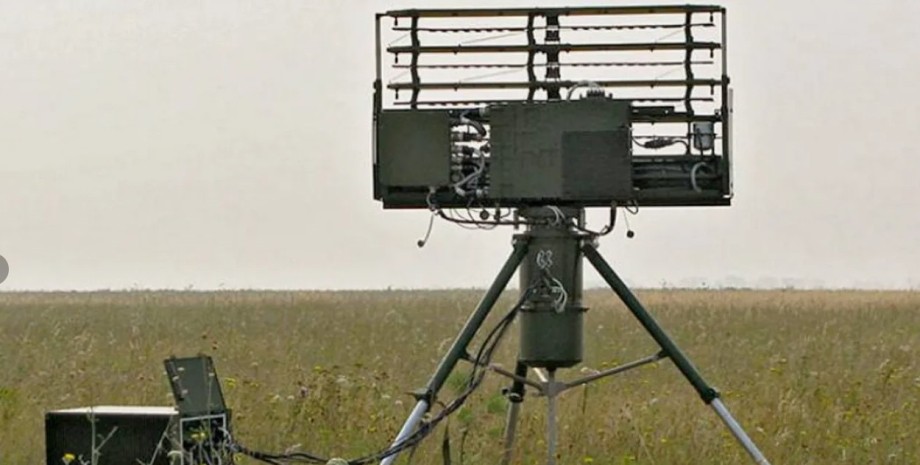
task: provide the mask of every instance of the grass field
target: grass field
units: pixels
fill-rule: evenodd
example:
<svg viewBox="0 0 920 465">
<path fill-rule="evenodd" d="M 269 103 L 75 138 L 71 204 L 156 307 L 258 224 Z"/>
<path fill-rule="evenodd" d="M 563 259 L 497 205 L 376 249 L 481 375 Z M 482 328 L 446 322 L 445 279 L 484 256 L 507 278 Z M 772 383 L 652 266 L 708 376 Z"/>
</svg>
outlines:
<svg viewBox="0 0 920 465">
<path fill-rule="evenodd" d="M 295 445 L 328 456 L 356 457 L 387 445 L 413 403 L 405 392 L 422 386 L 479 297 L 479 291 L 383 291 L 379 292 L 252 292 L 0 293 L 0 464 L 44 464 L 43 413 L 49 409 L 104 404 L 171 405 L 171 399 L 162 369 L 162 358 L 203 353 L 214 356 L 233 415 L 238 440 L 254 449 L 281 450 Z M 668 291 L 640 291 L 640 297 L 708 379 L 722 390 L 725 402 L 774 464 L 917 464 L 920 456 L 920 293 L 839 291 Z M 748 464 L 747 457 L 669 361 L 663 361 L 565 394 L 560 400 L 560 464 Z M 609 291 L 587 292 L 586 367 L 599 369 L 654 353 L 656 347 Z M 505 405 L 499 391 L 505 382 L 492 376 L 449 423 L 456 464 L 463 441 L 464 464 L 498 463 Z M 543 400 L 530 396 L 523 406 L 517 464 L 543 463 Z M 414 464 L 440 464 L 441 428 L 417 452 Z M 517 338 L 513 330 L 496 359 L 511 368 Z M 448 383 L 442 397 L 449 399 L 462 385 L 459 374 Z M 513 305 L 511 293 L 502 299 L 500 309 Z M 561 377 L 576 377 L 579 369 L 559 373 Z"/>
</svg>

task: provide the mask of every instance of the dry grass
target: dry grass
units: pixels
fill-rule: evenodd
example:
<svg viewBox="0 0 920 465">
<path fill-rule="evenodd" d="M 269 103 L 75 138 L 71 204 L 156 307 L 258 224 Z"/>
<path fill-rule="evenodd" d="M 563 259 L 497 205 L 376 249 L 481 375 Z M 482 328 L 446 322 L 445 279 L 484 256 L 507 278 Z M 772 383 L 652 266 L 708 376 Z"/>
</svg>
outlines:
<svg viewBox="0 0 920 465">
<path fill-rule="evenodd" d="M 0 294 L 0 462 L 6 465 L 43 463 L 43 413 L 48 409 L 99 404 L 171 404 L 160 361 L 169 355 L 213 354 L 235 419 L 236 435 L 251 447 L 278 451 L 295 444 L 324 455 L 357 456 L 386 445 L 408 411 L 411 399 L 403 392 L 422 386 L 480 295 L 474 291 L 394 292 L 175 292 Z M 920 293 L 859 292 L 647 291 L 639 295 L 712 383 L 723 388 L 725 401 L 775 464 L 920 464 Z M 567 393 L 561 400 L 561 463 L 634 464 L 746 464 L 746 456 L 668 361 Z M 653 353 L 656 349 L 610 292 L 588 292 L 586 367 L 600 368 Z M 462 430 L 468 430 L 464 451 L 466 464 L 497 463 L 503 418 L 502 381 L 491 378 L 449 425 L 456 454 Z M 543 456 L 542 400 L 531 397 L 524 405 L 517 463 L 540 464 Z M 417 453 L 415 464 L 437 463 L 441 431 Z M 511 337 L 497 357 L 510 366 L 516 341 Z M 443 396 L 452 396 L 458 383 L 448 384 Z M 512 303 L 510 294 L 502 302 L 502 308 Z"/>
</svg>

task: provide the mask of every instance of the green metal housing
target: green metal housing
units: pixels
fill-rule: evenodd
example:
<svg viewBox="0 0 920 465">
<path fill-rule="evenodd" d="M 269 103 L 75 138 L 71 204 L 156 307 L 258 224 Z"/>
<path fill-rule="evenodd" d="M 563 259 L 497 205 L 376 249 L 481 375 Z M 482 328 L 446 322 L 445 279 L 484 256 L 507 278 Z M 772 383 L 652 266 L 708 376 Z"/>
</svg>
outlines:
<svg viewBox="0 0 920 465">
<path fill-rule="evenodd" d="M 378 122 L 377 152 L 379 156 L 377 163 L 379 174 L 379 182 L 391 189 L 405 188 L 415 186 L 444 186 L 450 183 L 450 120 L 448 114 L 442 111 L 394 111 L 381 113 Z"/>
<path fill-rule="evenodd" d="M 580 363 L 583 357 L 583 338 L 584 316 L 587 309 L 582 305 L 583 285 L 581 238 L 564 225 L 532 224 L 525 233 L 530 239 L 528 253 L 520 267 L 520 288 L 524 290 L 531 289 L 532 295 L 522 307 L 520 315 L 520 349 L 519 360 L 527 366 L 552 369 L 569 367 Z M 547 208 L 522 210 L 521 215 L 531 220 L 551 219 L 554 213 Z M 565 304 L 560 306 L 558 287 L 554 293 L 553 286 L 561 286 L 565 293 Z"/>
<path fill-rule="evenodd" d="M 527 202 L 545 201 L 552 203 L 576 201 L 609 203 L 613 200 L 625 202 L 633 197 L 631 169 L 630 102 L 603 98 L 591 98 L 582 100 L 539 103 L 513 103 L 497 107 L 490 112 L 491 136 L 490 197 L 508 201 Z"/>
</svg>

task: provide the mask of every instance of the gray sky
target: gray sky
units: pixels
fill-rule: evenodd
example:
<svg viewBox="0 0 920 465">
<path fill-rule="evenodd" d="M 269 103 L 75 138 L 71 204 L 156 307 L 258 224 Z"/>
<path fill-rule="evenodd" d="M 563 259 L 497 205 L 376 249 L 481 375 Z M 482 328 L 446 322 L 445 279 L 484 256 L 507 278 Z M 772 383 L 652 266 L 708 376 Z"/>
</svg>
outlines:
<svg viewBox="0 0 920 465">
<path fill-rule="evenodd" d="M 488 285 L 509 252 L 511 230 L 469 231 L 437 222 L 429 246 L 419 250 L 414 244 L 427 228 L 427 212 L 383 211 L 370 192 L 371 84 L 373 77 L 373 12 L 411 6 L 494 6 L 496 2 L 250 1 L 1 1 L 0 10 L 0 253 L 10 262 L 10 276 L 0 289 L 195 288 L 309 288 L 464 287 Z M 791 279 L 798 283 L 834 287 L 920 287 L 917 129 L 920 125 L 920 61 L 915 19 L 920 16 L 920 2 L 900 1 L 819 1 L 729 2 L 729 65 L 735 91 L 735 202 L 733 208 L 645 210 L 630 220 L 637 238 L 626 240 L 621 229 L 602 240 L 602 252 L 629 281 L 638 285 L 721 283 L 734 276 L 750 284 L 775 285 Z M 505 0 L 507 6 L 553 5 L 547 2 Z M 602 224 L 605 212 L 593 213 L 594 225 Z"/>
</svg>

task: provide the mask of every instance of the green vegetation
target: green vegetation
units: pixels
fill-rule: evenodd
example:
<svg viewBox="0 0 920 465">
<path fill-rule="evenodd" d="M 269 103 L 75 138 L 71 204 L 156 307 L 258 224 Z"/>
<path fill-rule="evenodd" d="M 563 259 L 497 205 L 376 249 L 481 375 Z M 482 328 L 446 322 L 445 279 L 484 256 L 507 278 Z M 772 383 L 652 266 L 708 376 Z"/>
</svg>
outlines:
<svg viewBox="0 0 920 465">
<path fill-rule="evenodd" d="M 404 392 L 422 386 L 481 293 L 473 291 L 383 291 L 379 292 L 250 292 L 2 293 L 0 299 L 0 461 L 4 464 L 43 464 L 43 413 L 49 409 L 104 404 L 171 405 L 161 361 L 171 355 L 211 354 L 215 358 L 240 441 L 255 449 L 282 450 L 295 446 L 329 456 L 357 457 L 388 444 L 413 402 Z M 638 294 L 712 384 L 723 389 L 725 402 L 774 464 L 920 464 L 920 293 L 899 292 L 697 291 L 645 291 Z M 560 401 L 561 464 L 746 464 L 748 458 L 668 360 L 568 392 Z M 656 352 L 654 345 L 609 291 L 587 292 L 586 368 L 600 369 Z M 462 438 L 465 464 L 498 463 L 504 414 L 498 392 L 506 382 L 491 374 L 482 388 L 450 422 L 456 464 Z M 523 406 L 517 463 L 543 463 L 543 399 L 529 397 Z M 441 429 L 417 451 L 414 464 L 439 464 Z M 513 330 L 496 359 L 511 368 L 517 336 Z M 456 374 L 444 388 L 444 398 L 454 395 L 464 380 Z M 499 311 L 514 303 L 511 293 L 500 302 Z M 579 368 L 559 373 L 562 378 L 577 377 Z"/>
</svg>

